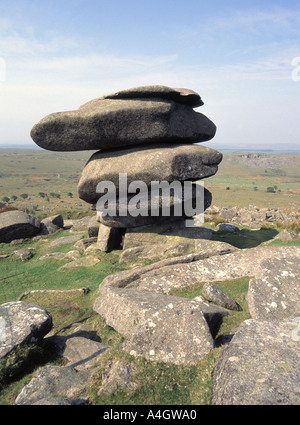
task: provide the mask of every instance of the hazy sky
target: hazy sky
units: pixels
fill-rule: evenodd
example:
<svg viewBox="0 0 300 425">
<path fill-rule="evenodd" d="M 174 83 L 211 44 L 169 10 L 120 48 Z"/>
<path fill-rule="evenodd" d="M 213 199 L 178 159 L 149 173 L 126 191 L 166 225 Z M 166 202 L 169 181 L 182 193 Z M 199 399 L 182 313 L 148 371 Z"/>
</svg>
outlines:
<svg viewBox="0 0 300 425">
<path fill-rule="evenodd" d="M 217 134 L 209 146 L 229 144 L 249 147 L 253 145 L 268 144 L 275 147 L 284 142 L 299 145 L 300 123 L 300 0 L 242 0 L 237 1 L 197 0 L 0 0 L 0 144 L 30 142 L 30 131 L 33 125 L 43 117 L 52 112 L 75 109 L 89 100 L 112 92 L 137 86 L 159 84 L 193 89 L 200 94 L 205 104 L 198 110 L 208 116 L 218 126 Z"/>
</svg>

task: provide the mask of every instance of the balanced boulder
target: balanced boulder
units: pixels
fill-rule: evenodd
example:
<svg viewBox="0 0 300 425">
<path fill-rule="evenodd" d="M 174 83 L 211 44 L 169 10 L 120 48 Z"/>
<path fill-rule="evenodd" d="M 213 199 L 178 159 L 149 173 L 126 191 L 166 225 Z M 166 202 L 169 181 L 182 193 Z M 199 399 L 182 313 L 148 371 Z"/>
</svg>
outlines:
<svg viewBox="0 0 300 425">
<path fill-rule="evenodd" d="M 215 125 L 204 115 L 194 111 L 190 105 L 159 97 L 152 97 L 157 95 L 157 91 L 154 87 L 154 91 L 151 95 L 151 89 L 143 95 L 141 90 L 139 98 L 99 98 L 88 102 L 76 110 L 50 114 L 44 118 L 31 129 L 31 137 L 40 147 L 55 151 L 72 151 L 81 150 L 108 149 L 143 144 L 166 142 L 179 142 L 186 143 L 207 141 L 214 137 L 216 130 Z"/>
<path fill-rule="evenodd" d="M 104 152 L 100 151 L 92 155 L 90 159 L 84 168 L 78 186 L 78 192 L 81 199 L 92 204 L 96 203 L 100 196 L 96 191 L 98 183 L 108 181 L 114 184 L 118 193 L 121 183 L 120 172 L 126 176 L 126 184 L 130 185 L 132 181 L 141 181 L 149 187 L 153 181 L 161 182 L 165 181 L 169 183 L 176 181 L 195 181 L 212 176 L 218 171 L 218 165 L 222 159 L 222 154 L 215 150 L 203 146 L 195 145 L 180 145 L 176 144 L 158 145 L 150 145 L 152 146 L 126 149 Z"/>
</svg>

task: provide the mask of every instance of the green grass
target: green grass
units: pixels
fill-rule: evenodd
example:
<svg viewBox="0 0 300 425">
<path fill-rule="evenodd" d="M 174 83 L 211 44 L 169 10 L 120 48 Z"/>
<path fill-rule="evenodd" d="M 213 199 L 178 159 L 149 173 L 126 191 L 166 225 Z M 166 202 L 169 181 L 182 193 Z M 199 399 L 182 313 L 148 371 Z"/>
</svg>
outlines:
<svg viewBox="0 0 300 425">
<path fill-rule="evenodd" d="M 0 244 L 0 254 L 10 254 L 9 258 L 1 259 L 0 280 L 0 297 L 1 303 L 17 300 L 26 291 L 37 289 L 73 289 L 83 287 L 88 287 L 92 292 L 98 289 L 100 283 L 107 275 L 123 269 L 118 261 L 120 251 L 115 251 L 108 254 L 98 252 L 94 255 L 101 260 L 98 264 L 88 269 L 85 267 L 80 267 L 64 269 L 59 270 L 59 268 L 71 260 L 68 259 L 60 260 L 51 259 L 39 260 L 39 257 L 51 252 L 62 252 L 66 253 L 73 248 L 73 244 L 69 244 L 55 247 L 48 247 L 51 241 L 61 237 L 71 235 L 69 231 L 65 230 L 47 238 L 46 242 L 40 240 L 35 242 L 28 240 L 24 243 L 19 245 Z M 13 255 L 13 251 L 19 249 L 25 249 L 33 246 L 33 258 L 26 262 L 22 262 Z"/>
</svg>

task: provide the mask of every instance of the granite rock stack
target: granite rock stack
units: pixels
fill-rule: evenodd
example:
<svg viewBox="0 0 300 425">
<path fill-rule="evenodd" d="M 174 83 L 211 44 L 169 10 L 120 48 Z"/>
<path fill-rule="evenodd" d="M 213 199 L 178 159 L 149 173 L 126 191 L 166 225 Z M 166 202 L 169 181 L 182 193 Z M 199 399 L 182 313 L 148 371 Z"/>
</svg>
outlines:
<svg viewBox="0 0 300 425">
<path fill-rule="evenodd" d="M 211 176 L 215 174 L 222 159 L 222 154 L 215 150 L 196 144 L 212 139 L 216 132 L 216 126 L 204 115 L 193 109 L 204 105 L 198 93 L 187 89 L 177 89 L 164 86 L 145 86 L 122 91 L 92 100 L 81 106 L 77 110 L 50 114 L 44 118 L 32 128 L 31 135 L 36 144 L 45 149 L 59 151 L 97 150 L 84 167 L 78 186 L 79 197 L 86 202 L 96 206 L 99 221 L 109 229 L 124 231 L 124 229 L 184 219 L 191 216 L 182 207 L 182 214 L 178 214 L 177 204 L 189 198 L 193 208 L 196 203 L 200 185 L 192 184 L 188 195 L 185 182 L 194 182 Z M 169 194 L 169 215 L 165 216 L 163 191 L 156 192 L 156 197 L 153 198 L 153 182 L 162 183 L 172 188 Z M 106 193 L 101 183 L 110 182 L 114 188 L 114 198 L 109 198 L 111 208 L 108 212 L 99 201 Z M 211 194 L 207 189 L 202 190 L 204 210 L 211 204 Z M 135 211 L 140 208 L 140 213 L 130 214 L 130 206 L 135 205 Z M 174 188 L 180 183 L 182 189 L 179 197 Z M 152 214 L 153 199 L 158 207 L 156 213 Z M 126 195 L 124 198 L 124 186 L 126 182 Z"/>
</svg>

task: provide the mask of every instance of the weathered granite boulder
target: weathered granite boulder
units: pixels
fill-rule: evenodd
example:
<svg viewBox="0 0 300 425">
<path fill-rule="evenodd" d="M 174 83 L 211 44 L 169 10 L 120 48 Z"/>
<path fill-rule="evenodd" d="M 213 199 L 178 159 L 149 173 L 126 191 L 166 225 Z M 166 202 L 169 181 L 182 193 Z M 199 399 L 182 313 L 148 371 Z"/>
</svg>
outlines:
<svg viewBox="0 0 300 425">
<path fill-rule="evenodd" d="M 252 318 L 260 320 L 291 319 L 300 315 L 300 279 L 299 256 L 295 256 L 287 259 L 276 257 L 265 260 L 260 264 L 261 272 L 256 278 L 250 280 L 247 298 L 250 313 Z"/>
<path fill-rule="evenodd" d="M 60 398 L 72 398 L 82 396 L 85 394 L 87 382 L 90 376 L 91 372 L 90 370 L 78 371 L 70 367 L 46 366 L 39 369 L 35 374 L 32 379 L 22 390 L 15 400 L 14 405 L 32 405 L 37 403 L 42 400 L 57 396 Z"/>
<path fill-rule="evenodd" d="M 222 161 L 222 154 L 215 150 L 200 145 L 164 144 L 156 144 L 144 147 L 140 146 L 132 148 L 95 152 L 87 163 L 83 171 L 78 187 L 79 193 L 88 194 L 88 185 L 92 184 L 94 189 L 92 195 L 95 196 L 97 184 L 101 181 L 112 181 L 118 190 L 120 186 L 119 172 L 127 174 L 126 183 L 130 184 L 132 181 L 141 180 L 148 186 L 154 181 L 171 181 L 197 180 L 215 174 L 217 170 L 217 165 Z"/>
<path fill-rule="evenodd" d="M 4 242 L 8 243 L 16 239 L 30 238 L 38 234 L 40 230 L 40 222 L 37 218 L 33 217 L 22 211 L 16 210 L 8 211 L 0 214 L 0 243 Z"/>
<path fill-rule="evenodd" d="M 82 251 L 84 251 L 91 245 L 97 242 L 97 237 L 88 237 L 90 238 L 81 239 L 76 242 L 73 247 L 73 248 L 78 249 Z"/>
<path fill-rule="evenodd" d="M 228 310 L 215 305 L 187 299 L 159 294 L 146 291 L 140 291 L 104 286 L 100 291 L 100 297 L 94 302 L 94 310 L 103 317 L 108 325 L 112 327 L 126 338 L 121 348 L 133 355 L 141 355 L 154 361 L 169 361 L 175 364 L 190 364 L 202 358 L 213 347 L 212 336 L 216 334 L 222 321 L 223 316 L 229 314 Z"/>
<path fill-rule="evenodd" d="M 63 228 L 64 224 L 63 217 L 60 215 L 56 215 L 54 216 L 48 217 L 41 221 L 41 226 L 40 231 L 38 235 L 45 235 L 54 233 L 59 230 Z"/>
<path fill-rule="evenodd" d="M 52 318 L 49 312 L 38 306 L 30 303 L 18 301 L 19 302 L 10 302 L 0 305 L 1 332 L 0 347 L 0 358 L 2 358 L 20 344 L 35 342 L 43 338 L 52 328 Z"/>
<path fill-rule="evenodd" d="M 110 204 L 117 211 L 113 214 L 103 210 L 98 210 L 99 221 L 104 224 L 111 227 L 126 228 L 138 227 L 148 225 L 173 222 L 185 217 L 190 218 L 196 214 L 196 210 L 200 215 L 211 204 L 212 196 L 208 190 L 197 184 L 191 184 L 190 188 L 186 189 L 179 181 L 179 187 L 178 193 L 169 192 L 162 195 L 160 194 L 156 196 L 151 190 L 147 190 L 136 195 L 131 195 Z M 153 213 L 153 208 L 157 208 L 157 212 Z"/>
<path fill-rule="evenodd" d="M 259 321 L 251 319 L 242 323 L 230 342 L 222 350 L 214 370 L 213 405 L 300 405 L 300 400 L 299 382 L 300 378 L 299 368 L 300 356 L 299 339 L 293 337 L 294 324 L 290 321 Z"/>
<path fill-rule="evenodd" d="M 215 125 L 204 115 L 193 110 L 191 106 L 165 99 L 149 97 L 138 99 L 95 99 L 83 105 L 77 110 L 53 113 L 44 118 L 31 129 L 31 136 L 36 144 L 45 149 L 57 151 L 66 151 L 108 149 L 127 146 L 163 142 L 181 142 L 186 143 L 206 141 L 214 137 L 216 130 Z"/>
<path fill-rule="evenodd" d="M 241 311 L 242 309 L 240 305 L 234 300 L 223 292 L 222 290 L 212 283 L 206 282 L 203 287 L 202 291 L 202 295 L 206 300 L 214 303 L 215 304 L 230 310 Z"/>
<path fill-rule="evenodd" d="M 174 305 L 170 303 L 164 308 L 156 311 L 151 316 L 138 326 L 132 329 L 131 333 L 122 344 L 122 349 L 134 356 L 142 356 L 150 360 L 165 362 L 169 362 L 179 365 L 189 365 L 194 364 L 200 360 L 211 351 L 214 346 L 213 339 L 203 313 L 200 308 L 193 304 L 193 302 L 187 303 L 183 301 L 180 305 Z"/>
<path fill-rule="evenodd" d="M 183 88 L 171 88 L 166 86 L 158 85 L 153 86 L 143 86 L 120 91 L 115 93 L 109 94 L 102 97 L 102 99 L 127 99 L 150 98 L 157 98 L 176 101 L 176 102 L 190 105 L 192 107 L 198 107 L 204 104 L 199 94 L 191 90 Z"/>
<path fill-rule="evenodd" d="M 91 156 L 84 168 L 78 186 L 78 192 L 81 199 L 92 204 L 96 203 L 100 196 L 96 191 L 97 186 L 99 182 L 106 181 L 112 182 L 116 186 L 117 196 L 121 184 L 127 191 L 127 186 L 134 181 L 141 181 L 149 188 L 152 182 L 156 181 L 160 182 L 164 181 L 169 182 L 190 180 L 195 181 L 215 174 L 222 159 L 222 154 L 215 150 L 199 145 L 194 145 L 170 144 L 157 144 L 146 147 L 140 147 L 114 150 L 106 152 L 97 152 Z M 120 180 L 119 173 L 126 174 L 126 178 Z"/>
</svg>

